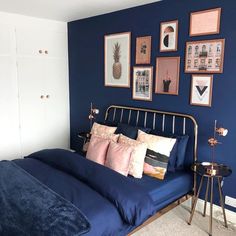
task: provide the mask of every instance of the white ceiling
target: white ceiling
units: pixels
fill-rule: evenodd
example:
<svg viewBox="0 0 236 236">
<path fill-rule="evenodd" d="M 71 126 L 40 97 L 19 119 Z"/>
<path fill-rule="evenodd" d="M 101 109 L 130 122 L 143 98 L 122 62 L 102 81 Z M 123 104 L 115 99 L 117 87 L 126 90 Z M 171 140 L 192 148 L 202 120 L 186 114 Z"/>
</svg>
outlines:
<svg viewBox="0 0 236 236">
<path fill-rule="evenodd" d="M 132 7 L 150 3 L 159 1 L 161 0 L 0 0 L 0 11 L 19 14 L 36 17 L 68 22 L 69 21 L 85 18 L 115 11 Z"/>
</svg>

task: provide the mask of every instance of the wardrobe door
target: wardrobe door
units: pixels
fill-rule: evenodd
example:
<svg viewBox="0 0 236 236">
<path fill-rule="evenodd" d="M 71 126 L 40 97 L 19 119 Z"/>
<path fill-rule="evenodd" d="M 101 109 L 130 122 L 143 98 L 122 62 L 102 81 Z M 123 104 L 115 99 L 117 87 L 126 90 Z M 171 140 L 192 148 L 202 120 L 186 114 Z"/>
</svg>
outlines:
<svg viewBox="0 0 236 236">
<path fill-rule="evenodd" d="M 18 98 L 18 92 L 16 72 L 16 64 L 15 59 L 9 56 L 0 56 L 0 159 L 12 159 L 20 157 L 20 142 L 19 121 Z"/>
<path fill-rule="evenodd" d="M 33 58 L 18 57 L 18 61 L 17 65 L 18 69 L 19 93 L 19 97 L 20 117 L 21 130 L 22 150 L 24 155 L 40 150 L 46 147 L 46 143 L 45 136 L 47 131 L 45 128 L 45 102 L 46 102 L 44 86 L 45 74 L 45 61 L 41 58 Z"/>
<path fill-rule="evenodd" d="M 45 80 L 45 93 L 46 91 L 45 114 L 46 136 L 48 147 L 69 148 L 69 98 L 68 87 L 67 60 L 63 59 L 47 59 L 47 64 L 46 62 L 45 68 L 47 72 L 47 80 Z"/>
</svg>

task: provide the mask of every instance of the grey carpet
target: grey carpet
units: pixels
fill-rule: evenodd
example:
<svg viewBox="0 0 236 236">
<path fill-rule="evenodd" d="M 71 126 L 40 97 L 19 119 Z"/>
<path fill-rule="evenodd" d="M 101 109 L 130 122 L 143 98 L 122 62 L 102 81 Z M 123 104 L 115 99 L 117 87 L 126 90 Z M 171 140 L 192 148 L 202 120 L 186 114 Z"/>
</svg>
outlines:
<svg viewBox="0 0 236 236">
<path fill-rule="evenodd" d="M 132 235 L 133 236 L 191 236 L 208 236 L 209 221 L 209 217 L 203 217 L 199 212 L 195 212 L 191 226 L 187 224 L 190 214 L 188 209 L 181 205 L 163 215 L 150 224 L 140 230 Z M 236 228 L 231 224 L 233 223 L 228 222 L 229 226 L 228 229 L 223 226 L 222 222 L 214 219 L 213 222 L 213 236 L 236 236 Z"/>
</svg>

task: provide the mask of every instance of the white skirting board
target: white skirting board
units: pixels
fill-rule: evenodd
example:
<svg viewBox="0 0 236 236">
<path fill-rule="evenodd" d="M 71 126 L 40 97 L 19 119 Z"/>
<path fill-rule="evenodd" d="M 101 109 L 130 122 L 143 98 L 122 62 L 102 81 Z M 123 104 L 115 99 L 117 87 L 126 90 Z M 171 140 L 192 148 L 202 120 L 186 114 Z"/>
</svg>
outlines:
<svg viewBox="0 0 236 236">
<path fill-rule="evenodd" d="M 222 208 L 220 206 L 213 204 L 213 218 L 215 218 L 215 219 L 223 222 L 224 221 L 223 216 Z M 232 224 L 235 228 L 236 226 L 236 213 L 227 209 L 225 209 L 226 217 L 228 224 Z M 196 211 L 203 213 L 204 205 L 204 200 L 200 199 L 199 198 L 196 207 Z M 186 201 L 182 203 L 182 205 L 188 208 L 191 208 L 191 198 Z M 207 204 L 206 215 L 210 216 L 210 203 L 208 202 Z"/>
</svg>

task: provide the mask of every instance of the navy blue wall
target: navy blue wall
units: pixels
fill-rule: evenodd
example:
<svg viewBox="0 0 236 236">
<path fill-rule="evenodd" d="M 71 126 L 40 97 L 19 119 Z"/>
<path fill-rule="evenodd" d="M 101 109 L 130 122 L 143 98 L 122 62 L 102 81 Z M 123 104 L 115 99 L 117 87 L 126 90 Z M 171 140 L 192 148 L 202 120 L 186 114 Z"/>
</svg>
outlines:
<svg viewBox="0 0 236 236">
<path fill-rule="evenodd" d="M 224 184 L 224 193 L 229 196 L 236 197 L 236 155 L 235 151 L 236 137 L 236 123 L 235 121 L 236 113 L 236 29 L 235 25 L 236 19 L 236 1 L 232 0 L 183 0 L 179 1 L 173 0 L 164 0 L 164 1 L 112 13 L 86 19 L 76 21 L 68 23 L 69 35 L 69 54 L 70 76 L 71 144 L 73 149 L 76 145 L 76 132 L 89 129 L 88 115 L 90 102 L 94 103 L 96 107 L 100 109 L 101 113 L 99 118 L 101 119 L 104 114 L 105 108 L 111 104 L 116 104 L 152 108 L 162 110 L 174 111 L 192 114 L 197 119 L 199 126 L 199 140 L 198 157 L 201 161 L 210 159 L 210 149 L 207 143 L 208 137 L 212 136 L 213 124 L 215 118 L 223 125 L 229 129 L 229 134 L 220 140 L 224 143 L 217 146 L 216 155 L 217 161 L 228 165 L 232 168 L 233 174 L 227 178 Z M 177 96 L 153 94 L 153 102 L 138 101 L 132 100 L 132 90 L 125 88 L 116 88 L 104 87 L 104 34 L 131 31 L 132 35 L 131 48 L 131 66 L 135 65 L 135 41 L 137 36 L 152 35 L 152 51 L 151 64 L 154 68 L 154 79 L 155 77 L 155 61 L 157 56 L 181 56 L 180 74 L 179 95 Z M 212 108 L 189 105 L 191 74 L 184 74 L 184 65 L 185 43 L 190 40 L 215 39 L 213 38 L 226 38 L 225 50 L 224 71 L 222 74 L 214 74 Z M 222 7 L 220 34 L 216 35 L 196 37 L 189 37 L 189 22 L 190 12 L 207 9 L 217 7 Z M 159 53 L 159 28 L 160 22 L 179 19 L 179 30 L 178 51 L 170 53 Z M 236 211 L 235 208 L 227 207 L 232 210 Z M 131 79 L 132 77 L 132 67 L 131 68 Z M 217 193 L 215 200 L 218 200 Z"/>
</svg>

